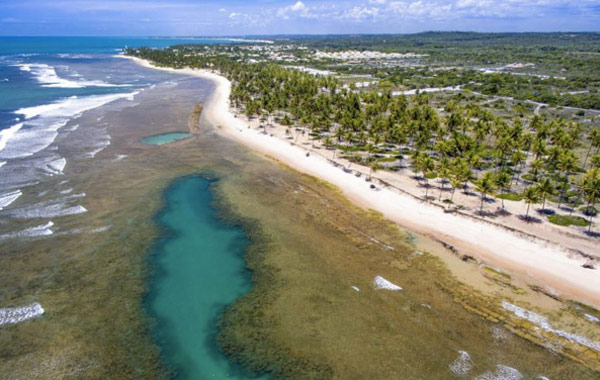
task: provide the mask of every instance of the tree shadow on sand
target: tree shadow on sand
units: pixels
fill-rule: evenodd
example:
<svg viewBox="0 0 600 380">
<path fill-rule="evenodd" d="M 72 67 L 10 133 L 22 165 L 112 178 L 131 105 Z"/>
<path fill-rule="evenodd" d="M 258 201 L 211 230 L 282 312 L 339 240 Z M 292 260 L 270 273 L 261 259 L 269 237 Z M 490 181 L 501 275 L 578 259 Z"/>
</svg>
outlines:
<svg viewBox="0 0 600 380">
<path fill-rule="evenodd" d="M 545 215 L 547 216 L 554 215 L 556 214 L 555 210 L 549 209 L 537 209 L 536 212 L 541 215 Z"/>
<path fill-rule="evenodd" d="M 513 214 L 507 210 L 502 208 L 499 208 L 495 211 L 494 212 L 495 216 L 509 216 Z"/>
<path fill-rule="evenodd" d="M 482 217 L 486 218 L 490 218 L 492 219 L 497 217 L 498 216 L 496 212 L 497 211 L 490 211 L 484 210 L 482 211 L 478 210 L 475 214 Z"/>
<path fill-rule="evenodd" d="M 519 215 L 518 218 L 523 221 L 527 223 L 542 223 L 542 219 L 529 215 L 530 216 L 523 215 Z"/>
</svg>

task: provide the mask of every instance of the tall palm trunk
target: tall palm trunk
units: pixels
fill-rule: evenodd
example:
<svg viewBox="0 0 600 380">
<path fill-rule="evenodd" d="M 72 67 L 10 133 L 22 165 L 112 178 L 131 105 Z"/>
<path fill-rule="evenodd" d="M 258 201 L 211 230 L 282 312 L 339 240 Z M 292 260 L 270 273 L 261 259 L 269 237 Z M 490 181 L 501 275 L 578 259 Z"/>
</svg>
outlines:
<svg viewBox="0 0 600 380">
<path fill-rule="evenodd" d="M 485 193 L 482 193 L 480 208 L 480 214 L 484 213 L 483 212 L 483 204 L 486 197 Z"/>
<path fill-rule="evenodd" d="M 591 232 L 591 230 L 593 219 L 593 212 L 591 212 L 590 208 L 591 202 L 588 202 L 588 204 L 587 208 L 588 212 L 590 212 L 590 217 L 589 222 L 588 228 L 588 232 Z"/>
<path fill-rule="evenodd" d="M 546 196 L 545 194 L 543 197 L 543 203 L 542 210 L 545 210 Z"/>
<path fill-rule="evenodd" d="M 582 169 L 585 169 L 587 162 L 588 159 L 590 154 L 593 147 L 593 144 L 590 144 L 590 146 L 588 150 L 582 167 L 584 168 Z"/>
</svg>

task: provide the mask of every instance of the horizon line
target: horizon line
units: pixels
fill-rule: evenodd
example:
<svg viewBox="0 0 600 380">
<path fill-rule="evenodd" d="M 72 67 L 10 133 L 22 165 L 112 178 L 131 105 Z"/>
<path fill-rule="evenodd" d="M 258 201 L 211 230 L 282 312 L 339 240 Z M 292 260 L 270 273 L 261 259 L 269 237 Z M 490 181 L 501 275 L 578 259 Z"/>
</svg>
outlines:
<svg viewBox="0 0 600 380">
<path fill-rule="evenodd" d="M 426 31 L 410 33 L 291 33 L 269 34 L 257 34 L 235 35 L 228 34 L 218 35 L 122 35 L 41 35 L 6 35 L 0 34 L 0 38 L 10 37 L 15 38 L 33 38 L 37 37 L 46 38 L 174 38 L 178 38 L 182 39 L 187 38 L 204 38 L 208 39 L 231 38 L 282 37 L 322 36 L 413 36 L 423 34 L 430 34 L 435 33 L 444 34 L 459 33 L 470 34 L 493 35 L 514 34 L 514 35 L 537 34 L 600 34 L 600 31 L 521 31 L 485 32 L 466 30 L 428 30 Z"/>
</svg>

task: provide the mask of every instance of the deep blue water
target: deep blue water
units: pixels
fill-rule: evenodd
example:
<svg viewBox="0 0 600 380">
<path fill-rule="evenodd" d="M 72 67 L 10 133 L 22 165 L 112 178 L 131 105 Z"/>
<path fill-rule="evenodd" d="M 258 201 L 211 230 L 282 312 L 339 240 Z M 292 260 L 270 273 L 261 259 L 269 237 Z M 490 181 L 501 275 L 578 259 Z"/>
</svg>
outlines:
<svg viewBox="0 0 600 380">
<path fill-rule="evenodd" d="M 157 87 L 178 86 L 178 76 L 160 71 L 146 69 L 118 55 L 124 48 L 145 46 L 158 48 L 183 43 L 202 43 L 209 44 L 231 42 L 224 40 L 158 38 L 38 37 L 0 37 L 0 220 L 9 216 L 23 218 L 26 214 L 31 220 L 30 228 L 57 223 L 57 217 L 87 212 L 83 206 L 75 204 L 77 199 L 81 200 L 85 194 L 74 194 L 69 198 L 70 191 L 65 172 L 73 159 L 93 159 L 110 144 L 109 125 L 101 116 L 80 126 L 80 117 L 87 111 L 100 113 L 102 106 L 115 108 L 135 106 L 137 97 Z M 47 229 L 36 230 L 26 231 L 26 235 L 48 233 Z M 0 240 L 4 231 L 0 222 Z M 33 190 L 35 186 L 44 190 Z"/>
<path fill-rule="evenodd" d="M 126 47 L 135 47 L 146 46 L 159 48 L 182 43 L 223 43 L 229 41 L 213 39 L 140 38 L 62 37 L 0 37 L 0 130 L 8 128 L 24 120 L 24 116 L 14 112 L 20 109 L 52 103 L 74 96 L 79 97 L 104 94 L 121 93 L 143 87 L 151 84 L 127 70 L 123 60 L 112 57 Z M 0 152 L 3 146 L 0 134 Z"/>
<path fill-rule="evenodd" d="M 232 42 L 230 40 L 222 39 L 180 38 L 171 38 L 149 37 L 145 38 L 137 37 L 0 37 L 0 55 L 27 54 L 57 54 L 61 53 L 98 54 L 114 54 L 125 47 L 139 47 L 144 46 L 161 48 L 179 44 L 190 43 L 201 43 L 205 44 L 224 43 Z"/>
</svg>

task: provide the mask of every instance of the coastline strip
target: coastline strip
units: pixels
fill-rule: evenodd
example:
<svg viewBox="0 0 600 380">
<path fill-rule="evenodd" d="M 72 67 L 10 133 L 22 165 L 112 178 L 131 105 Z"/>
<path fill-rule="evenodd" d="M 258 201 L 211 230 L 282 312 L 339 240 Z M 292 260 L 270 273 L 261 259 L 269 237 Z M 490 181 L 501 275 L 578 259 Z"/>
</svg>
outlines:
<svg viewBox="0 0 600 380">
<path fill-rule="evenodd" d="M 131 60 L 144 67 L 178 74 L 194 76 L 212 81 L 216 86 L 213 95 L 205 107 L 205 115 L 208 121 L 215 126 L 220 134 L 263 154 L 274 158 L 298 171 L 321 179 L 338 187 L 349 200 L 361 207 L 378 211 L 385 217 L 411 230 L 448 242 L 459 249 L 470 253 L 491 264 L 504 268 L 517 274 L 531 278 L 563 294 L 600 308 L 600 276 L 596 271 L 584 268 L 585 258 L 572 256 L 565 247 L 537 238 L 521 236 L 495 225 L 482 222 L 468 216 L 448 214 L 436 207 L 389 188 L 371 189 L 368 183 L 334 166 L 323 157 L 315 155 L 307 156 L 305 150 L 290 143 L 249 128 L 245 122 L 235 117 L 230 111 L 231 82 L 215 72 L 190 68 L 176 69 L 156 66 L 147 61 L 135 57 L 117 56 Z"/>
</svg>

